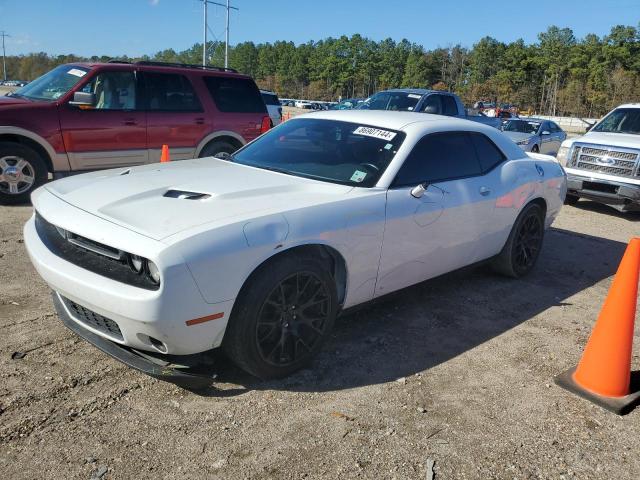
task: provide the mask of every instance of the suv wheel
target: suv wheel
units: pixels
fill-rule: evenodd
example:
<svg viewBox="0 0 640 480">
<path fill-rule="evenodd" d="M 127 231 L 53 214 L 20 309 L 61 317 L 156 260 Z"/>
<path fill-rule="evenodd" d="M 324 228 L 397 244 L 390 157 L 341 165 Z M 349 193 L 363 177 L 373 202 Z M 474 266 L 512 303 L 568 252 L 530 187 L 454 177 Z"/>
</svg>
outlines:
<svg viewBox="0 0 640 480">
<path fill-rule="evenodd" d="M 0 203 L 5 205 L 27 203 L 33 190 L 47 181 L 47 169 L 40 155 L 32 149 L 22 144 L 7 142 L 0 142 Z"/>
<path fill-rule="evenodd" d="M 244 289 L 232 314 L 223 343 L 223 347 L 228 356 L 241 368 L 251 374 L 263 379 L 279 378 L 290 374 L 307 364 L 320 349 L 332 327 L 338 311 L 336 285 L 326 265 L 318 259 L 307 256 L 289 255 L 273 262 L 257 271 Z"/>
<path fill-rule="evenodd" d="M 235 152 L 238 148 L 232 144 L 228 142 L 224 141 L 213 141 L 205 146 L 200 153 L 199 158 L 207 157 L 211 157 L 223 152 L 231 154 Z"/>
<path fill-rule="evenodd" d="M 580 197 L 574 195 L 568 194 L 567 194 L 565 198 L 565 199 L 564 203 L 567 205 L 573 206 L 577 204 L 579 200 Z"/>
</svg>

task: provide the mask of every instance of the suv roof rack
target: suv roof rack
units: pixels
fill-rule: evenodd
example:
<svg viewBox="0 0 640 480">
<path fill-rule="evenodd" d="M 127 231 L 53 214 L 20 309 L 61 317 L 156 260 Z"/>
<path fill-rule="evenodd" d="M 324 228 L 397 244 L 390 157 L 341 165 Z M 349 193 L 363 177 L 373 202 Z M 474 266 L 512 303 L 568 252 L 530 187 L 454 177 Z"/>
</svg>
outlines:
<svg viewBox="0 0 640 480">
<path fill-rule="evenodd" d="M 125 60 L 113 59 L 109 59 L 107 63 L 118 63 L 125 64 L 129 64 L 132 62 Z"/>
<path fill-rule="evenodd" d="M 228 72 L 234 73 L 238 73 L 236 69 L 214 66 L 207 66 L 191 64 L 169 62 L 147 61 L 138 61 L 133 63 L 136 65 L 143 65 L 156 66 L 171 67 L 188 68 L 210 70 Z"/>
</svg>

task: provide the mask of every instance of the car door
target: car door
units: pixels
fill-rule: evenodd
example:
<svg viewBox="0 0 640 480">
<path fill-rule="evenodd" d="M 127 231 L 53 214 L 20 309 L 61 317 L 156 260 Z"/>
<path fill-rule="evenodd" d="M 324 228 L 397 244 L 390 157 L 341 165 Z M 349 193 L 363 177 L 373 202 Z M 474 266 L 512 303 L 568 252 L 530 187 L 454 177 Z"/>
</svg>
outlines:
<svg viewBox="0 0 640 480">
<path fill-rule="evenodd" d="M 566 134 L 557 124 L 553 122 L 549 122 L 551 127 L 551 134 L 553 141 L 553 148 L 551 152 L 554 155 L 556 155 L 560 147 L 562 142 L 566 139 Z"/>
<path fill-rule="evenodd" d="M 478 256 L 478 242 L 485 228 L 484 223 L 493 211 L 495 202 L 490 187 L 486 185 L 472 140 L 467 132 L 444 132 L 425 135 L 415 146 L 404 162 L 387 194 L 386 223 L 376 292 L 377 296 L 411 285 L 472 263 Z"/>
<path fill-rule="evenodd" d="M 75 106 L 67 102 L 59 107 L 61 131 L 72 170 L 89 170 L 142 164 L 147 162 L 146 112 L 141 108 L 139 83 L 135 70 L 100 70 L 78 89 L 95 95 L 95 106 Z"/>
<path fill-rule="evenodd" d="M 540 153 L 547 154 L 551 154 L 553 151 L 555 143 L 552 135 L 550 122 L 546 121 L 541 124 L 539 131 L 540 141 Z"/>
<path fill-rule="evenodd" d="M 213 119 L 206 115 L 199 98 L 190 80 L 186 75 L 174 73 L 162 73 L 150 71 L 143 71 L 142 75 L 145 91 L 145 101 L 147 113 L 147 137 L 149 153 L 149 161 L 153 163 L 159 161 L 163 145 L 168 144 L 172 160 L 177 160 L 194 158 L 196 149 L 201 140 L 213 130 Z"/>
</svg>

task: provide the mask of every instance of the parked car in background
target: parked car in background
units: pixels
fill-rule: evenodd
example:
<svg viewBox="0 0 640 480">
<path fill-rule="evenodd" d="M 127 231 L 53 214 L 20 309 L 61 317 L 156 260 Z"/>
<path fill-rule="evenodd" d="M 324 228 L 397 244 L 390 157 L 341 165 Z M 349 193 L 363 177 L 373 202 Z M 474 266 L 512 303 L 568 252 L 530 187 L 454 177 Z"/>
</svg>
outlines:
<svg viewBox="0 0 640 480">
<path fill-rule="evenodd" d="M 337 103 L 333 104 L 328 108 L 331 110 L 347 110 L 354 109 L 364 101 L 364 99 L 356 98 L 350 98 L 348 99 L 344 99 Z"/>
<path fill-rule="evenodd" d="M 313 106 L 312 102 L 304 100 L 298 100 L 296 101 L 295 102 L 295 106 L 296 108 L 307 109 L 313 109 Z"/>
<path fill-rule="evenodd" d="M 535 153 L 541 153 L 556 156 L 561 144 L 567 137 L 566 133 L 554 122 L 540 119 L 530 118 L 524 119 L 512 119 L 505 121 L 502 127 L 503 133 L 524 150 Z"/>
<path fill-rule="evenodd" d="M 264 90 L 260 90 L 261 95 L 264 102 L 266 106 L 273 125 L 274 126 L 278 125 L 282 120 L 282 105 L 276 93 L 269 91 Z"/>
<path fill-rule="evenodd" d="M 0 97 L 0 204 L 28 202 L 30 192 L 46 181 L 49 173 L 59 177 L 83 171 L 153 163 L 159 161 L 162 144 L 168 144 L 173 160 L 210 156 L 220 152 L 232 152 L 270 128 L 271 122 L 257 86 L 251 78 L 229 69 L 154 62 L 81 63 L 62 65 L 7 96 Z"/>
<path fill-rule="evenodd" d="M 466 110 L 459 97 L 453 93 L 436 90 L 416 89 L 394 89 L 379 92 L 370 97 L 356 108 L 364 110 L 378 110 L 411 111 L 461 118 L 479 122 L 497 128 L 501 126 L 500 119 L 487 117 L 480 112 L 475 115 L 468 115 Z"/>
<path fill-rule="evenodd" d="M 620 105 L 602 119 L 583 136 L 564 140 L 557 156 L 558 161 L 565 167 L 568 179 L 568 192 L 566 202 L 574 205 L 580 198 L 584 198 L 610 205 L 621 211 L 640 211 L 640 103 Z"/>
</svg>

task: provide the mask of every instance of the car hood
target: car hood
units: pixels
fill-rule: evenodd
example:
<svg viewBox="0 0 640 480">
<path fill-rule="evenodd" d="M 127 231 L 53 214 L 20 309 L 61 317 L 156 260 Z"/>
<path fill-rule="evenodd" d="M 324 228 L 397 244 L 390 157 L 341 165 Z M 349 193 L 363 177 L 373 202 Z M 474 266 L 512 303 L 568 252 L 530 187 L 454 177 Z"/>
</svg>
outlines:
<svg viewBox="0 0 640 480">
<path fill-rule="evenodd" d="M 639 149 L 640 144 L 640 135 L 636 134 L 619 133 L 589 132 L 583 136 L 572 139 L 575 142 L 580 142 L 610 146 L 617 146 L 627 148 Z"/>
<path fill-rule="evenodd" d="M 4 96 L 0 96 L 0 108 L 8 106 L 25 105 L 29 105 L 33 103 L 32 101 L 24 98 L 8 96 Z"/>
<path fill-rule="evenodd" d="M 533 137 L 535 135 L 526 133 L 518 132 L 504 131 L 503 133 L 509 138 L 516 143 Z"/>
<path fill-rule="evenodd" d="M 103 171 L 68 177 L 48 184 L 44 187 L 55 196 L 76 207 L 148 237 L 160 240 L 177 233 L 203 224 L 222 225 L 249 220 L 260 216 L 279 213 L 312 205 L 334 201 L 353 189 L 352 187 L 307 179 L 251 167 L 211 158 L 200 159 Z M 204 198 L 188 199 L 191 194 L 203 194 Z"/>
</svg>

